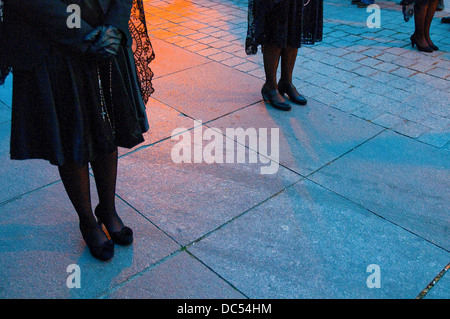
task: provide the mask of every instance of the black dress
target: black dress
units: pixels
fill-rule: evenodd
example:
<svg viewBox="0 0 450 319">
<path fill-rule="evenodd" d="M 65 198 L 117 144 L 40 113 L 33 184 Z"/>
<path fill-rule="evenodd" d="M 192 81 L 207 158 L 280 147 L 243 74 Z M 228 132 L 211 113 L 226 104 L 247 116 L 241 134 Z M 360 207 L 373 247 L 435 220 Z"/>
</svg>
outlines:
<svg viewBox="0 0 450 319">
<path fill-rule="evenodd" d="M 117 146 L 130 148 L 142 142 L 144 133 L 149 129 L 147 119 L 137 110 L 145 110 L 145 104 L 142 97 L 141 84 L 138 77 L 132 49 L 125 45 L 121 46 L 117 56 L 109 62 L 100 64 L 80 54 L 75 54 L 63 46 L 55 43 L 44 62 L 30 70 L 13 70 L 13 91 L 11 147 L 10 151 L 11 159 L 30 159 L 35 158 L 44 159 L 55 165 L 62 165 L 67 163 L 84 164 L 95 159 L 98 154 L 115 150 Z M 104 13 L 97 0 L 68 0 L 68 4 L 78 4 L 81 8 L 82 18 L 93 27 L 103 25 Z"/>
<path fill-rule="evenodd" d="M 300 48 L 302 44 L 312 44 L 322 40 L 323 28 L 323 0 L 249 0 L 248 13 L 248 29 L 246 43 L 246 50 L 247 54 L 256 54 L 258 45 L 263 45 L 268 43 L 273 44 L 281 48 L 285 48 L 288 46 L 295 48 Z"/>
</svg>

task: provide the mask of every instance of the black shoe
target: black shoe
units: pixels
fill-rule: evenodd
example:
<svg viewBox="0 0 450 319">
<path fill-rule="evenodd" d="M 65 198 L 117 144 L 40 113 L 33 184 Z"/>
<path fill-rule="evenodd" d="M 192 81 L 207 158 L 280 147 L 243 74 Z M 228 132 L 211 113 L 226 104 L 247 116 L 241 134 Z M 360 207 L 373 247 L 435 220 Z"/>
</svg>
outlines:
<svg viewBox="0 0 450 319">
<path fill-rule="evenodd" d="M 97 239 L 95 233 L 102 232 L 104 231 L 96 224 L 96 229 L 85 227 L 80 225 L 80 230 L 83 238 L 86 244 L 87 245 L 92 256 L 102 261 L 106 261 L 111 259 L 114 255 L 114 245 L 113 241 L 109 239 L 105 241 L 100 244 L 95 244 L 93 243 L 99 240 Z"/>
<path fill-rule="evenodd" d="M 265 86 L 262 87 L 261 93 L 264 100 L 265 101 L 269 101 L 272 106 L 273 107 L 280 110 L 285 111 L 289 111 L 291 110 L 291 106 L 281 95 L 277 89 L 270 91 L 267 90 Z"/>
<path fill-rule="evenodd" d="M 282 95 L 286 94 L 289 98 L 291 102 L 301 105 L 306 105 L 307 101 L 305 97 L 298 93 L 297 89 L 291 84 L 287 85 L 285 85 L 280 82 L 279 84 L 278 82 L 278 89 L 281 95 Z"/>
<path fill-rule="evenodd" d="M 104 225 L 110 237 L 115 244 L 126 246 L 126 245 L 130 245 L 133 241 L 133 233 L 132 229 L 126 226 L 124 226 L 118 231 L 113 231 L 108 228 L 109 225 L 105 224 L 105 220 L 104 215 L 102 217 L 102 213 L 100 205 L 98 205 L 95 210 L 95 214 L 97 218 L 99 225 Z M 118 220 L 121 224 L 123 224 L 119 216 L 117 216 Z"/>
<path fill-rule="evenodd" d="M 360 8 L 366 8 L 370 5 L 362 2 L 358 2 L 360 3 L 357 3 L 357 7 Z"/>
<path fill-rule="evenodd" d="M 438 51 L 439 49 L 436 45 L 432 44 L 429 44 L 428 42 L 430 49 L 431 47 L 434 51 Z"/>
<path fill-rule="evenodd" d="M 442 23 L 450 23 L 450 17 L 443 17 L 441 20 Z"/>
<path fill-rule="evenodd" d="M 353 5 L 355 5 L 361 2 L 360 0 L 352 0 L 351 3 Z"/>
<path fill-rule="evenodd" d="M 421 47 L 417 42 L 413 34 L 410 38 L 412 47 L 414 47 L 414 45 L 416 45 L 419 51 L 428 52 L 433 52 L 433 49 L 429 46 L 425 47 Z"/>
</svg>

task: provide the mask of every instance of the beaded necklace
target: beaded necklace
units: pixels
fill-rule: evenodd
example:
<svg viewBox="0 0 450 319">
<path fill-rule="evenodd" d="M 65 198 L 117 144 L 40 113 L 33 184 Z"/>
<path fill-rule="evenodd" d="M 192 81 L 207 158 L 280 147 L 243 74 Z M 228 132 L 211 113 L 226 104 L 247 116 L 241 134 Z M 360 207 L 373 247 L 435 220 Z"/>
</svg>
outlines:
<svg viewBox="0 0 450 319">
<path fill-rule="evenodd" d="M 110 102 L 111 106 L 108 112 L 108 107 L 105 96 L 104 89 L 100 73 L 99 67 L 97 65 L 97 71 L 99 88 L 100 94 L 101 114 L 103 121 L 108 123 L 112 133 L 115 137 L 115 123 L 114 112 L 112 92 L 112 62 L 110 62 L 109 67 L 109 94 Z"/>
</svg>

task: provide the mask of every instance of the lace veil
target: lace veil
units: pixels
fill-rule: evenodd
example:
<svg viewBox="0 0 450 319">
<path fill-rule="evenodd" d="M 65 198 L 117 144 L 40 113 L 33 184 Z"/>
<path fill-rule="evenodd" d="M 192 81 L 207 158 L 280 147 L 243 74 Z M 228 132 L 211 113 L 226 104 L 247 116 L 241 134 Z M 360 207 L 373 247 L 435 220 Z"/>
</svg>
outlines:
<svg viewBox="0 0 450 319">
<path fill-rule="evenodd" d="M 151 80 L 154 74 L 151 69 L 150 66 L 151 61 L 156 57 L 148 34 L 144 10 L 143 0 L 134 0 L 129 23 L 129 30 L 133 39 L 133 47 L 132 47 L 139 81 L 141 88 L 141 94 L 145 104 L 146 104 L 150 96 L 154 91 Z"/>
</svg>

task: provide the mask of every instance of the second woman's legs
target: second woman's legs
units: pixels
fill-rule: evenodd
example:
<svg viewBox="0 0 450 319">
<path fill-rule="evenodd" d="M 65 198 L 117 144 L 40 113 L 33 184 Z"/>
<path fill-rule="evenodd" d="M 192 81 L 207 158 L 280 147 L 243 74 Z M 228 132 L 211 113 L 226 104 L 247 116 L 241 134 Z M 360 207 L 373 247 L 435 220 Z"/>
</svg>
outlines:
<svg viewBox="0 0 450 319">
<path fill-rule="evenodd" d="M 424 23 L 424 35 L 425 39 L 429 45 L 431 47 L 435 50 L 439 49 L 435 46 L 430 37 L 430 30 L 431 24 L 439 2 L 439 0 L 430 0 L 427 9 L 425 16 Z"/>
<path fill-rule="evenodd" d="M 300 95 L 292 83 L 293 72 L 298 52 L 298 48 L 288 46 L 281 50 L 281 76 L 280 81 L 278 85 L 279 92 L 282 94 L 286 94 L 292 102 L 297 104 L 304 105 L 308 102 L 302 95 Z"/>
<path fill-rule="evenodd" d="M 414 39 L 417 45 L 421 47 L 428 47 L 429 45 L 426 40 L 425 35 L 425 21 L 427 13 L 428 7 L 428 3 L 423 3 L 417 2 L 414 7 L 414 16 L 415 30 L 413 35 L 412 40 Z"/>
<path fill-rule="evenodd" d="M 293 48 L 289 46 L 281 50 L 281 74 L 280 83 L 282 83 L 288 85 L 292 85 L 292 81 L 293 71 L 295 64 L 295 63 L 297 56 L 298 50 L 297 48 Z"/>
<path fill-rule="evenodd" d="M 263 50 L 263 55 L 264 67 L 266 78 L 265 87 L 271 91 L 277 89 L 277 72 L 281 55 L 281 49 L 275 45 L 269 44 L 265 44 Z"/>
<path fill-rule="evenodd" d="M 272 106 L 277 109 L 285 111 L 289 111 L 291 107 L 288 103 L 278 91 L 277 84 L 277 71 L 281 55 L 281 49 L 275 45 L 269 43 L 263 45 L 263 54 L 264 68 L 266 77 L 266 81 L 263 87 L 261 92 L 264 100 L 269 101 Z"/>
</svg>

